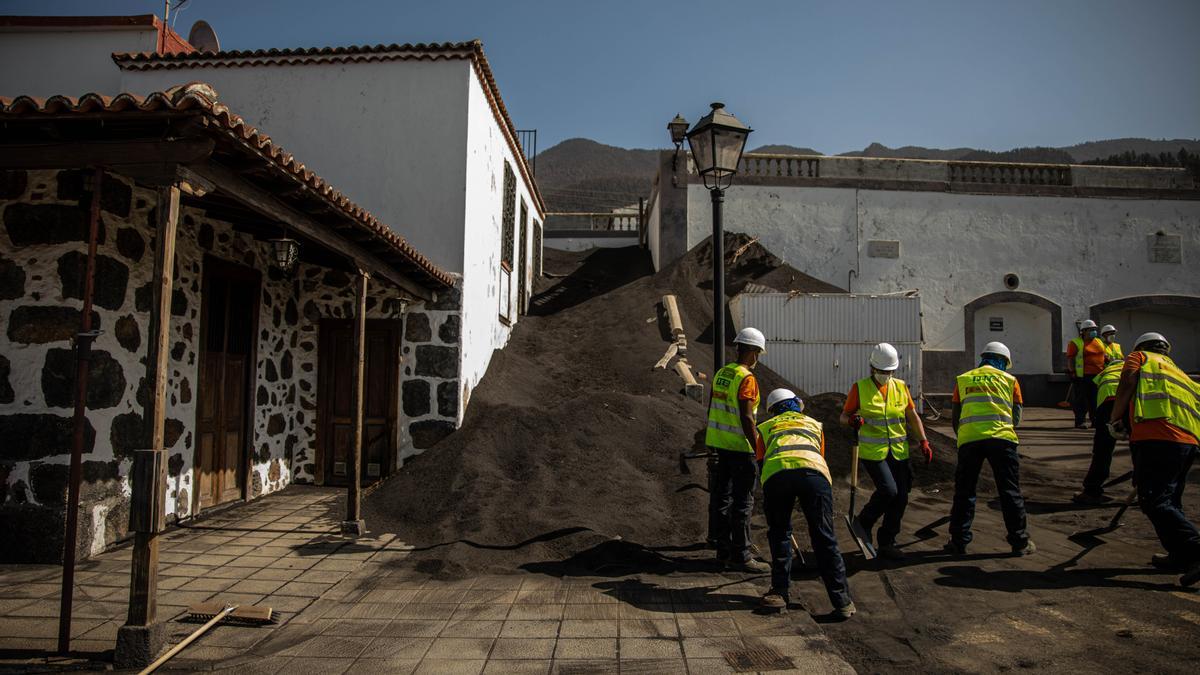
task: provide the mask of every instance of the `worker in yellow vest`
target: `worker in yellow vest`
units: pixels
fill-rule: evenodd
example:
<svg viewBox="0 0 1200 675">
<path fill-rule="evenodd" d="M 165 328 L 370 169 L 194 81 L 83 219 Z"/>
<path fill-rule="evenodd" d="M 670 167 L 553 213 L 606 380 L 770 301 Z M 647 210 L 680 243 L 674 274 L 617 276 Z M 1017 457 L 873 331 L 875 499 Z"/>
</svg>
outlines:
<svg viewBox="0 0 1200 675">
<path fill-rule="evenodd" d="M 1100 328 L 1101 339 L 1104 344 L 1108 360 L 1121 359 L 1123 360 L 1124 356 L 1121 345 L 1116 342 L 1117 329 L 1112 324 L 1107 324 Z M 1103 421 L 1108 418 L 1098 415 L 1097 419 Z"/>
<path fill-rule="evenodd" d="M 949 528 L 951 539 L 943 549 L 954 555 L 964 555 L 973 537 L 971 530 L 975 509 L 977 484 L 983 463 L 987 461 L 991 467 L 1007 532 L 1007 540 L 1014 555 L 1022 556 L 1034 553 L 1037 549 L 1027 532 L 1025 507 L 1019 481 L 1018 438 L 1014 429 L 1019 423 L 1023 403 L 1018 380 L 1008 372 L 1012 362 L 1010 350 L 1001 342 L 990 342 L 983 347 L 980 366 L 957 377 L 953 397 L 953 426 L 957 434 L 958 458 Z"/>
<path fill-rule="evenodd" d="M 759 330 L 748 327 L 741 330 L 733 340 L 737 349 L 737 360 L 721 368 L 713 377 L 705 443 L 717 456 L 710 464 L 709 540 L 716 550 L 717 560 L 725 567 L 738 571 L 762 573 L 770 569 L 768 565 L 752 557 L 750 547 L 750 518 L 753 508 L 753 488 L 757 477 L 756 450 L 761 441 L 755 424 L 755 417 L 760 398 L 757 381 L 752 372 L 765 348 L 765 338 Z"/>
<path fill-rule="evenodd" d="M 1200 449 L 1200 387 L 1168 357 L 1172 346 L 1162 334 L 1150 332 L 1138 337 L 1134 350 L 1125 360 L 1111 415 L 1112 430 L 1119 435 L 1128 432 L 1134 469 L 1134 478 L 1140 507 L 1152 524 L 1167 554 L 1154 556 L 1151 562 L 1158 568 L 1184 570 L 1179 583 L 1190 586 L 1200 581 L 1200 532 L 1184 513 L 1181 500 L 1188 472 Z"/>
<path fill-rule="evenodd" d="M 1085 428 L 1085 417 L 1095 427 L 1096 422 L 1095 409 L 1095 399 L 1096 391 L 1093 379 L 1103 369 L 1107 359 L 1107 350 L 1104 343 L 1099 336 L 1099 330 L 1095 322 L 1089 319 L 1081 322 L 1079 328 L 1079 335 L 1068 343 L 1066 352 L 1067 374 L 1071 378 L 1073 395 L 1072 405 L 1075 417 L 1075 428 Z"/>
<path fill-rule="evenodd" d="M 1083 490 L 1072 498 L 1075 503 L 1087 505 L 1096 505 L 1105 503 L 1112 500 L 1104 494 L 1103 486 L 1109 475 L 1116 441 L 1105 422 L 1110 418 L 1124 362 L 1124 358 L 1112 358 L 1101 372 L 1094 379 L 1097 386 L 1096 406 L 1097 410 L 1097 418 L 1101 423 L 1096 425 L 1093 441 L 1091 462 L 1083 483 Z"/>
<path fill-rule="evenodd" d="M 858 437 L 858 457 L 874 483 L 875 491 L 859 514 L 853 518 L 851 525 L 856 535 L 869 542 L 874 525 L 882 517 L 877 540 L 879 555 L 896 561 L 905 557 L 895 543 L 907 505 L 912 482 L 908 438 L 910 429 L 919 439 L 921 452 L 927 464 L 932 460 L 932 449 L 906 383 L 893 375 L 900 365 L 898 351 L 889 343 L 880 343 L 873 348 L 870 358 L 871 375 L 857 382 L 848 392 L 840 419 L 841 424 L 855 427 Z"/>
<path fill-rule="evenodd" d="M 825 446 L 821 422 L 803 414 L 803 401 L 788 389 L 775 389 L 767 398 L 768 419 L 757 427 L 763 444 L 760 460 L 765 515 L 772 558 L 770 588 L 762 598 L 761 604 L 765 609 L 782 610 L 788 606 L 792 555 L 792 513 L 798 502 L 807 522 L 810 540 L 825 587 L 833 608 L 831 618 L 847 620 L 857 611 L 850 597 L 844 562 L 837 543 L 834 525 L 831 475 L 824 458 Z"/>
</svg>

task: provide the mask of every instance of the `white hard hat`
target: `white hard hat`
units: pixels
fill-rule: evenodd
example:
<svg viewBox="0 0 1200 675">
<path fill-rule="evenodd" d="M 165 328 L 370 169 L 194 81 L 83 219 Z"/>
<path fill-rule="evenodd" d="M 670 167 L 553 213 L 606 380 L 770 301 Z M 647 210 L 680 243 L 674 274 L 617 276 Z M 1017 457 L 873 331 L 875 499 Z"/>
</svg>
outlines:
<svg viewBox="0 0 1200 675">
<path fill-rule="evenodd" d="M 899 356 L 897 350 L 891 345 L 887 343 L 878 343 L 872 350 L 869 361 L 871 366 L 879 370 L 886 371 L 892 371 L 897 369 L 899 365 Z"/>
<path fill-rule="evenodd" d="M 777 403 L 791 399 L 795 399 L 800 402 L 801 409 L 803 409 L 803 401 L 791 390 L 782 388 L 778 388 L 770 392 L 767 399 L 767 409 L 769 410 Z"/>
<path fill-rule="evenodd" d="M 1079 326 L 1079 330 L 1081 330 L 1097 328 L 1097 324 L 1092 319 L 1086 319 L 1081 322 Z"/>
<path fill-rule="evenodd" d="M 743 344 L 757 348 L 766 353 L 766 341 L 762 332 L 750 326 L 739 331 L 733 342 L 736 344 Z"/>
<path fill-rule="evenodd" d="M 997 341 L 993 341 L 986 344 L 982 349 L 981 354 L 993 354 L 1002 356 L 1006 358 L 1011 365 L 1012 361 L 1011 354 L 1007 346 L 1002 343 Z"/>
<path fill-rule="evenodd" d="M 1135 349 L 1148 342 L 1161 342 L 1166 345 L 1167 349 L 1169 350 L 1171 346 L 1169 342 L 1162 334 L 1155 332 L 1147 332 L 1138 337 L 1135 343 Z"/>
<path fill-rule="evenodd" d="M 1105 324 L 1100 330 L 1101 335 L 1105 335 L 1111 333 L 1116 333 L 1117 329 L 1112 324 Z"/>
</svg>

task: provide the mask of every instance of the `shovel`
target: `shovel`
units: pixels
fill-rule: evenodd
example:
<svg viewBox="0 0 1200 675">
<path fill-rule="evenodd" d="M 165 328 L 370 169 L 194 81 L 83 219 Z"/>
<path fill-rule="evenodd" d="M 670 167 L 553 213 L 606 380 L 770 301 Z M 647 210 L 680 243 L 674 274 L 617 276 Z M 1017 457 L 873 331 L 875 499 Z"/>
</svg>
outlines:
<svg viewBox="0 0 1200 675">
<path fill-rule="evenodd" d="M 848 529 L 861 553 L 866 560 L 873 560 L 876 556 L 876 552 L 872 544 L 867 541 L 866 533 L 855 527 L 853 517 L 855 510 L 855 501 L 857 489 L 858 469 L 859 464 L 857 434 L 856 432 L 855 442 L 852 447 L 852 463 L 850 485 L 850 499 L 848 512 L 844 517 Z"/>
</svg>

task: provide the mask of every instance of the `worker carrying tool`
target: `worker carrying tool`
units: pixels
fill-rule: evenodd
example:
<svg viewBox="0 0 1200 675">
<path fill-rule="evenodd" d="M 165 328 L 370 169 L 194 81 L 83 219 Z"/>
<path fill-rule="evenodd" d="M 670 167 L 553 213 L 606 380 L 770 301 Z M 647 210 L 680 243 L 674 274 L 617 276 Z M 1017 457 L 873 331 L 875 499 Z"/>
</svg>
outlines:
<svg viewBox="0 0 1200 675">
<path fill-rule="evenodd" d="M 1013 361 L 1009 349 L 1001 342 L 990 342 L 983 347 L 980 366 L 957 377 L 953 397 L 953 426 L 957 435 L 958 452 L 954 494 L 949 527 L 951 539 L 943 549 L 958 556 L 964 554 L 973 537 L 971 527 L 975 511 L 977 484 L 984 460 L 991 466 L 1007 531 L 1007 539 L 1014 555 L 1029 555 L 1037 550 L 1027 531 L 1026 513 L 1019 480 L 1018 438 L 1014 428 L 1019 424 L 1023 402 L 1017 378 L 1007 372 Z"/>
<path fill-rule="evenodd" d="M 833 608 L 831 618 L 848 619 L 857 611 L 849 595 L 845 565 L 837 543 L 834 526 L 831 475 L 824 458 L 825 447 L 822 423 L 803 414 L 804 402 L 789 389 L 775 389 L 767 398 L 768 419 L 757 427 L 764 444 L 760 454 L 764 509 L 772 558 L 771 571 L 771 587 L 760 601 L 765 609 L 782 610 L 787 608 L 792 560 L 792 514 L 797 502 L 804 514 L 817 564 Z"/>
<path fill-rule="evenodd" d="M 1107 324 L 1100 328 L 1101 338 L 1106 350 L 1108 360 L 1119 359 L 1123 359 L 1124 355 L 1120 344 L 1116 342 L 1117 329 L 1111 324 Z M 1098 415 L 1098 419 L 1103 422 L 1106 418 Z"/>
<path fill-rule="evenodd" d="M 851 530 L 865 542 L 871 543 L 871 530 L 882 516 L 882 523 L 878 531 L 877 550 L 884 558 L 895 560 L 905 557 L 895 543 L 907 505 L 912 482 L 912 474 L 909 462 L 908 431 L 912 430 L 920 440 L 919 447 L 926 464 L 932 461 L 933 453 L 906 382 L 893 376 L 899 365 L 899 356 L 895 347 L 887 343 L 880 343 L 873 348 L 870 358 L 870 376 L 858 381 L 849 391 L 839 421 L 856 429 L 858 436 L 858 455 L 876 487 L 874 492 L 860 513 L 851 520 Z"/>
<path fill-rule="evenodd" d="M 737 350 L 737 360 L 724 366 L 714 375 L 705 440 L 705 444 L 715 452 L 716 457 L 710 462 L 709 541 L 716 549 L 716 559 L 729 569 L 762 574 L 770 569 L 768 565 L 752 557 L 750 547 L 750 516 L 753 509 L 753 488 L 757 476 L 756 449 L 761 442 L 755 423 L 756 412 L 760 399 L 758 384 L 752 372 L 765 348 L 765 338 L 759 330 L 748 327 L 741 330 L 734 339 Z"/>
<path fill-rule="evenodd" d="M 1097 419 L 1101 421 L 1096 426 L 1093 441 L 1091 462 L 1083 483 L 1083 490 L 1072 498 L 1075 503 L 1087 505 L 1096 505 L 1108 502 L 1112 499 L 1105 495 L 1103 487 L 1109 476 L 1116 440 L 1111 433 L 1106 422 L 1110 418 L 1124 363 L 1123 357 L 1111 358 L 1106 366 L 1094 379 L 1097 389 L 1096 401 Z"/>
<path fill-rule="evenodd" d="M 1071 378 L 1074 397 L 1072 402 L 1075 418 L 1075 428 L 1085 428 L 1085 416 L 1094 428 L 1096 423 L 1095 406 L 1096 387 L 1093 380 L 1103 369 L 1107 359 L 1107 348 L 1099 336 L 1099 329 L 1094 321 L 1088 319 L 1081 322 L 1079 326 L 1079 335 L 1068 343 L 1066 352 L 1067 374 Z"/>
<path fill-rule="evenodd" d="M 1151 522 L 1167 554 L 1153 556 L 1151 563 L 1157 567 L 1184 571 L 1179 583 L 1190 586 L 1200 581 L 1200 533 L 1184 513 L 1181 500 L 1188 472 L 1200 449 L 1200 387 L 1170 359 L 1171 345 L 1162 334 L 1150 332 L 1140 336 L 1124 363 L 1111 414 L 1112 431 L 1117 435 L 1129 434 L 1139 507 Z"/>
</svg>

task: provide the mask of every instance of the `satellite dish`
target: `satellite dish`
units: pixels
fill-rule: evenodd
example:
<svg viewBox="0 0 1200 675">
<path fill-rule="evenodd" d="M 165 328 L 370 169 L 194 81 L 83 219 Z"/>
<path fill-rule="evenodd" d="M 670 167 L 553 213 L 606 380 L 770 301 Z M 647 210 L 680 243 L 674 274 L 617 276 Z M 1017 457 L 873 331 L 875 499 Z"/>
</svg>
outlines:
<svg viewBox="0 0 1200 675">
<path fill-rule="evenodd" d="M 207 22 L 202 20 L 197 20 L 189 31 L 188 42 L 199 51 L 204 52 L 216 52 L 220 51 L 220 44 L 215 32 Z"/>
</svg>

